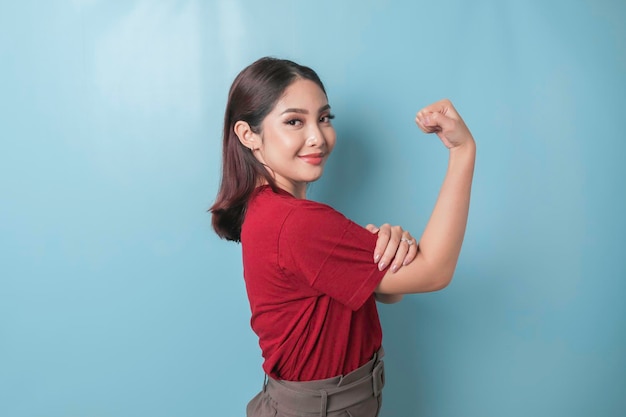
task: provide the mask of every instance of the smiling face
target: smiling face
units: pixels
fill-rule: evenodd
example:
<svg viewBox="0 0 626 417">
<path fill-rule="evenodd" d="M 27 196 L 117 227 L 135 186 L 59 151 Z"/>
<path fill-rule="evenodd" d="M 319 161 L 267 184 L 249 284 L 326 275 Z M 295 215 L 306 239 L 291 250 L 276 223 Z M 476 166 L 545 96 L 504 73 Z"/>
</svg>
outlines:
<svg viewBox="0 0 626 417">
<path fill-rule="evenodd" d="M 305 79 L 296 79 L 285 91 L 272 110 L 262 122 L 260 133 L 256 134 L 256 145 L 253 152 L 257 159 L 267 167 L 274 177 L 278 186 L 299 198 L 305 198 L 307 183 L 315 181 L 321 177 L 325 163 L 335 144 L 336 136 L 334 128 L 331 123 L 332 116 L 326 95 L 315 82 Z"/>
</svg>

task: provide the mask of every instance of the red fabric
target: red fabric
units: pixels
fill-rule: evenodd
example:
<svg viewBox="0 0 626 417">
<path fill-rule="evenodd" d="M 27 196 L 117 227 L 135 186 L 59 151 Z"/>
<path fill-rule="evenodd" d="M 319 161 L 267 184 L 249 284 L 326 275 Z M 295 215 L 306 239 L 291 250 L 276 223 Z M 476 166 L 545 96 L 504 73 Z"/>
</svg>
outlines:
<svg viewBox="0 0 626 417">
<path fill-rule="evenodd" d="M 242 228 L 241 238 L 245 281 L 252 313 L 251 325 L 258 337 L 264 360 L 263 368 L 272 378 L 296 381 L 305 381 L 328 378 L 348 373 L 366 363 L 381 346 L 382 335 L 373 292 L 384 275 L 372 260 L 377 237 L 326 205 L 296 198 L 285 192 L 275 193 L 268 186 L 259 188 L 250 201 Z"/>
</svg>

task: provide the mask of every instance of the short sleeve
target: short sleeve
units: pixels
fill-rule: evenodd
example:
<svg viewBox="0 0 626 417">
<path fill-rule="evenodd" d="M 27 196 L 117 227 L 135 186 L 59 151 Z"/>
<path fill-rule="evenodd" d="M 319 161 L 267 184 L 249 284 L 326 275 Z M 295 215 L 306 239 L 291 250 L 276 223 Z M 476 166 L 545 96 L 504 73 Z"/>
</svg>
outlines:
<svg viewBox="0 0 626 417">
<path fill-rule="evenodd" d="M 376 235 L 348 219 L 340 213 L 326 205 L 308 201 L 304 201 L 291 211 L 284 221 L 279 240 L 279 263 L 281 268 L 302 278 L 312 287 L 354 310 L 358 310 L 372 294 L 380 282 L 385 272 L 379 270 L 373 260 L 373 254 L 377 239 Z"/>
</svg>

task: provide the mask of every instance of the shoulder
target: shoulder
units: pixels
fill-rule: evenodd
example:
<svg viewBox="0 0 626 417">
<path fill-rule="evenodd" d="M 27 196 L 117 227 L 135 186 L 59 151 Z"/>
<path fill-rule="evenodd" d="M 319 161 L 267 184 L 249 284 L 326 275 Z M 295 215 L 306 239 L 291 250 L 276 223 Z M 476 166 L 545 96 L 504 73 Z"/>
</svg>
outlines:
<svg viewBox="0 0 626 417">
<path fill-rule="evenodd" d="M 285 192 L 275 192 L 269 187 L 261 187 L 252 197 L 247 208 L 242 228 L 242 238 L 254 235 L 254 239 L 266 235 L 280 235 L 284 237 L 297 236 L 307 236 L 312 239 L 317 235 L 344 230 L 349 222 L 346 217 L 328 205 L 310 200 L 296 198 Z"/>
<path fill-rule="evenodd" d="M 345 216 L 327 204 L 305 199 L 299 199 L 286 192 L 274 192 L 269 186 L 259 187 L 251 199 L 249 206 L 250 211 L 271 211 L 276 215 L 283 213 L 290 218 L 294 220 L 301 219 L 308 219 L 312 221 L 323 218 L 330 219 L 338 218 L 347 220 Z"/>
<path fill-rule="evenodd" d="M 344 228 L 351 221 L 342 214 L 327 204 L 320 203 L 315 201 L 294 199 L 291 203 L 289 212 L 286 217 L 285 222 L 285 226 L 295 227 L 299 229 L 309 230 L 313 233 L 327 230 L 328 229 L 335 229 Z"/>
</svg>

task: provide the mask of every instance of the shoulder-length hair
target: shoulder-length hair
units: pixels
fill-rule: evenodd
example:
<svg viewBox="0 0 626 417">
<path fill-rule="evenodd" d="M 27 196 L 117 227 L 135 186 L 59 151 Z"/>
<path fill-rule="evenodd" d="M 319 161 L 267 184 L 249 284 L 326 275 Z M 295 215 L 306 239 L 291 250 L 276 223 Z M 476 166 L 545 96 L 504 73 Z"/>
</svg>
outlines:
<svg viewBox="0 0 626 417">
<path fill-rule="evenodd" d="M 215 231 L 220 237 L 229 240 L 239 242 L 241 237 L 241 228 L 249 200 L 255 188 L 264 180 L 277 192 L 276 184 L 268 169 L 256 159 L 251 150 L 241 144 L 234 131 L 235 124 L 239 121 L 247 122 L 254 133 L 261 133 L 262 122 L 272 110 L 289 85 L 299 78 L 314 81 L 326 95 L 324 87 L 318 76 L 312 69 L 288 60 L 264 57 L 245 68 L 235 79 L 230 89 L 224 117 L 222 173 L 220 186 L 215 202 L 209 210 L 212 214 L 212 224 Z"/>
</svg>

